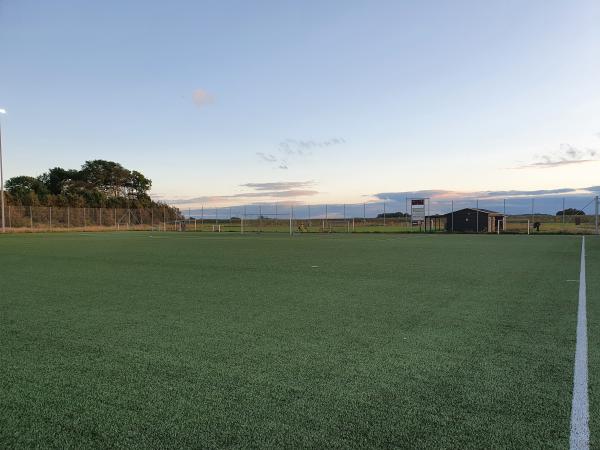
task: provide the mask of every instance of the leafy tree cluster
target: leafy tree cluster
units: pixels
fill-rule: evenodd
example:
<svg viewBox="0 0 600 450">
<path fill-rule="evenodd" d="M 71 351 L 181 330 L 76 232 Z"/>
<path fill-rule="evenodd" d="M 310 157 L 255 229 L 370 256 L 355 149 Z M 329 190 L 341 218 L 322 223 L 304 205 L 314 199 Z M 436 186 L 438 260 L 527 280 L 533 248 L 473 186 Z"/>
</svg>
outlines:
<svg viewBox="0 0 600 450">
<path fill-rule="evenodd" d="M 377 218 L 383 218 L 384 216 L 387 218 L 398 218 L 409 217 L 409 214 L 401 212 L 393 212 L 391 213 L 382 213 L 377 215 Z"/>
<path fill-rule="evenodd" d="M 153 201 L 148 194 L 152 184 L 151 180 L 138 171 L 127 169 L 120 164 L 115 162 L 102 160 L 85 161 L 80 170 L 68 169 L 57 167 L 50 169 L 38 177 L 26 176 L 17 176 L 7 180 L 5 186 L 9 203 L 16 205 L 33 206 L 51 206 L 136 208 L 163 207 L 164 205 Z"/>
<path fill-rule="evenodd" d="M 562 210 L 557 212 L 556 215 L 558 216 L 566 215 L 570 216 L 575 215 L 585 215 L 585 212 L 581 210 L 573 208 L 569 208 L 562 211 Z"/>
</svg>

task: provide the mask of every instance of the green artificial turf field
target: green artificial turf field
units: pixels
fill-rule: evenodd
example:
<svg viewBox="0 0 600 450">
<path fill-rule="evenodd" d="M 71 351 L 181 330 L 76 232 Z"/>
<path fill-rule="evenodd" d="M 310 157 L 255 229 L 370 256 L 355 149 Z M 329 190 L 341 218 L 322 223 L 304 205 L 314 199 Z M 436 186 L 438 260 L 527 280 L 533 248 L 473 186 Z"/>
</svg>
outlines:
<svg viewBox="0 0 600 450">
<path fill-rule="evenodd" d="M 578 290 L 578 281 L 581 237 L 566 236 L 410 235 L 253 235 L 133 232 L 129 233 L 0 235 L 0 447 L 271 447 L 568 448 Z M 599 333 L 595 325 L 600 318 L 600 241 L 588 237 L 591 435 L 600 432 L 597 413 L 600 400 Z"/>
</svg>

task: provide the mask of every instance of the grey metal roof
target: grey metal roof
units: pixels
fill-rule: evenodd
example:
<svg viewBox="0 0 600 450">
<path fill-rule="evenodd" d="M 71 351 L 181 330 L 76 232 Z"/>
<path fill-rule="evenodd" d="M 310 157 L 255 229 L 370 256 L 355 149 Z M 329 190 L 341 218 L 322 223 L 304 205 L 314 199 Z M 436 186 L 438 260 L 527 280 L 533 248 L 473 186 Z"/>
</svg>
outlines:
<svg viewBox="0 0 600 450">
<path fill-rule="evenodd" d="M 492 215 L 505 215 L 502 213 L 498 212 L 481 208 L 463 208 L 452 212 L 454 213 L 455 213 L 468 210 L 475 212 L 479 211 L 479 212 Z M 447 215 L 451 214 L 453 213 L 451 212 L 446 214 Z"/>
</svg>

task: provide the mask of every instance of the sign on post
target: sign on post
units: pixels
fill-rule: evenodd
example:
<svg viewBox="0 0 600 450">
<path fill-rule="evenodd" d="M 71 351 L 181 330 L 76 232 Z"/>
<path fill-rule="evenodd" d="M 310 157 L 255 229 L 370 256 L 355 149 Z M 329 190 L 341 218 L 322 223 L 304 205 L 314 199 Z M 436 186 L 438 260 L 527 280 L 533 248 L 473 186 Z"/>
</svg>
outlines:
<svg viewBox="0 0 600 450">
<path fill-rule="evenodd" d="M 411 199 L 411 217 L 412 225 L 414 226 L 423 224 L 425 220 L 425 199 Z"/>
</svg>

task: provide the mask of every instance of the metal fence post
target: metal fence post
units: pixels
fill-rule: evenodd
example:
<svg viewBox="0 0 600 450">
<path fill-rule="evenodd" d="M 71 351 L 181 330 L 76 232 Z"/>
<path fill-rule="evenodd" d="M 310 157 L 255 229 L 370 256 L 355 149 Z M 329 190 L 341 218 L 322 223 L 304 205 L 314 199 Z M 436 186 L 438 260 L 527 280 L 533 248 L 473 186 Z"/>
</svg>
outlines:
<svg viewBox="0 0 600 450">
<path fill-rule="evenodd" d="M 598 197 L 596 194 L 595 202 L 594 202 L 596 206 L 595 205 L 595 209 L 594 213 L 596 217 L 596 234 L 598 234 Z"/>
<path fill-rule="evenodd" d="M 29 206 L 30 218 L 30 224 L 32 232 L 33 232 L 33 215 L 32 206 Z"/>
<path fill-rule="evenodd" d="M 385 228 L 386 224 L 386 202 L 383 202 L 383 211 L 384 209 L 383 216 L 383 225 Z"/>
<path fill-rule="evenodd" d="M 562 225 L 564 231 L 565 225 L 565 199 L 563 196 L 562 203 Z"/>
<path fill-rule="evenodd" d="M 454 232 L 454 207 L 453 200 L 451 200 L 451 232 Z"/>
<path fill-rule="evenodd" d="M 476 201 L 476 233 L 479 233 L 479 213 L 478 198 Z"/>
<path fill-rule="evenodd" d="M 291 206 L 291 208 L 289 218 L 289 233 L 291 237 L 293 234 L 292 226 L 293 214 L 293 206 Z"/>
<path fill-rule="evenodd" d="M 67 227 L 69 230 L 70 226 L 70 208 L 68 205 L 67 210 Z"/>
<path fill-rule="evenodd" d="M 50 205 L 49 210 L 49 227 L 51 231 L 52 229 L 52 208 Z"/>
</svg>

